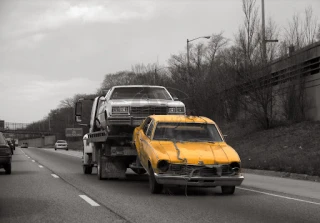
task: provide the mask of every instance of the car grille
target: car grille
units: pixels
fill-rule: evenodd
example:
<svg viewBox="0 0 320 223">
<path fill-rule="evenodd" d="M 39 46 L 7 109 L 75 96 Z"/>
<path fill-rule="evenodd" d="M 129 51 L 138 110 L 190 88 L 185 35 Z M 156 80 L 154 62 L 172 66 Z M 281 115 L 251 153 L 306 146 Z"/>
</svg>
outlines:
<svg viewBox="0 0 320 223">
<path fill-rule="evenodd" d="M 179 164 L 171 164 L 170 169 L 171 172 L 178 175 L 190 175 L 192 172 L 192 176 L 209 177 L 214 176 L 218 176 L 218 169 L 214 167 L 212 168 L 200 166 L 187 165 Z M 232 174 L 232 171 L 229 165 L 222 165 L 221 168 L 221 175 L 228 175 Z"/>
<path fill-rule="evenodd" d="M 166 115 L 167 113 L 167 107 L 161 107 L 152 106 L 148 107 L 131 107 L 131 115 L 135 117 L 145 117 L 151 115 Z"/>
</svg>

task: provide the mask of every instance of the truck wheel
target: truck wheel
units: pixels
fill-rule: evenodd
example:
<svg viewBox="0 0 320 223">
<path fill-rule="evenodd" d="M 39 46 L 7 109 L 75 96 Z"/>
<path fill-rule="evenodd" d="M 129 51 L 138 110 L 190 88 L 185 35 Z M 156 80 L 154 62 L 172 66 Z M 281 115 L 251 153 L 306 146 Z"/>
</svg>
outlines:
<svg viewBox="0 0 320 223">
<path fill-rule="evenodd" d="M 235 190 L 235 186 L 221 186 L 222 194 L 229 195 L 230 195 L 234 194 Z"/>
<path fill-rule="evenodd" d="M 132 171 L 139 175 L 142 175 L 146 173 L 146 170 L 144 169 L 140 169 L 142 168 L 137 169 L 133 168 L 132 170 L 134 170 Z"/>
<path fill-rule="evenodd" d="M 98 151 L 98 155 L 97 170 L 97 176 L 99 180 L 103 180 L 104 179 L 103 175 L 104 167 L 102 159 L 101 150 L 103 149 L 99 149 Z"/>
<path fill-rule="evenodd" d="M 149 168 L 149 184 L 150 192 L 153 194 L 157 194 L 161 193 L 162 189 L 163 189 L 163 185 L 162 184 L 158 184 L 156 181 L 154 174 L 154 172 L 151 166 Z"/>
<path fill-rule="evenodd" d="M 8 164 L 7 163 L 5 167 L 4 167 L 6 175 L 7 174 L 11 174 L 11 163 Z"/>
<path fill-rule="evenodd" d="M 83 169 L 84 174 L 92 174 L 92 167 L 90 166 L 85 165 L 84 164 Z"/>
</svg>

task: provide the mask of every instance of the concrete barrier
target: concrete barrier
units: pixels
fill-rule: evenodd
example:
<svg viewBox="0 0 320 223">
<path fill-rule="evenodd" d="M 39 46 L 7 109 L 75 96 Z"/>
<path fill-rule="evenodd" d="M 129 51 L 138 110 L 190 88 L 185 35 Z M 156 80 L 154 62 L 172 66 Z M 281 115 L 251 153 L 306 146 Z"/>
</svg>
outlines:
<svg viewBox="0 0 320 223">
<path fill-rule="evenodd" d="M 51 136 L 47 136 L 39 138 L 29 139 L 27 139 L 19 140 L 19 145 L 21 146 L 24 142 L 28 143 L 28 146 L 33 147 L 38 147 L 53 146 L 55 144 L 56 140 L 56 136 L 52 135 Z"/>
</svg>

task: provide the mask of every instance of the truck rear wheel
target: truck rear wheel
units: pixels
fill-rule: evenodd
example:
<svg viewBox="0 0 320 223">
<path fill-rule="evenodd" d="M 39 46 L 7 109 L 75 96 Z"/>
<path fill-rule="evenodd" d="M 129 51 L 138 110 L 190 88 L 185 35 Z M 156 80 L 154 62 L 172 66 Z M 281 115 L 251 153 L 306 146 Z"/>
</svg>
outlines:
<svg viewBox="0 0 320 223">
<path fill-rule="evenodd" d="M 83 170 L 84 174 L 92 174 L 92 167 L 87 165 L 83 165 Z"/>
<path fill-rule="evenodd" d="M 103 149 L 99 149 L 98 151 L 98 155 L 97 170 L 97 176 L 99 180 L 100 180 L 104 179 L 103 175 L 104 169 L 103 161 L 102 159 L 101 150 Z"/>
</svg>

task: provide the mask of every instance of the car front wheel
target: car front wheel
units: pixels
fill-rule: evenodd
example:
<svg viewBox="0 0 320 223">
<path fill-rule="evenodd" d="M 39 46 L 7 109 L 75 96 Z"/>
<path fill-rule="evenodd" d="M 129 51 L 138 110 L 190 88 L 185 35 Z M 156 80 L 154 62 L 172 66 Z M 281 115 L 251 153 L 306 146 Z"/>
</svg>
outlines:
<svg viewBox="0 0 320 223">
<path fill-rule="evenodd" d="M 229 195 L 230 195 L 234 194 L 235 190 L 235 186 L 221 186 L 222 194 Z"/>
<path fill-rule="evenodd" d="M 157 183 L 156 178 L 155 180 L 154 172 L 151 166 L 149 168 L 149 184 L 150 192 L 153 194 L 158 194 L 162 192 L 163 186 L 162 184 Z"/>
<path fill-rule="evenodd" d="M 5 173 L 7 174 L 11 174 L 11 163 L 10 163 L 6 165 L 4 169 L 5 169 Z"/>
</svg>

